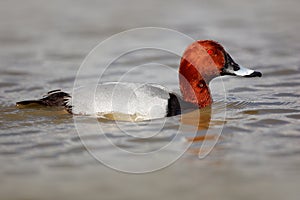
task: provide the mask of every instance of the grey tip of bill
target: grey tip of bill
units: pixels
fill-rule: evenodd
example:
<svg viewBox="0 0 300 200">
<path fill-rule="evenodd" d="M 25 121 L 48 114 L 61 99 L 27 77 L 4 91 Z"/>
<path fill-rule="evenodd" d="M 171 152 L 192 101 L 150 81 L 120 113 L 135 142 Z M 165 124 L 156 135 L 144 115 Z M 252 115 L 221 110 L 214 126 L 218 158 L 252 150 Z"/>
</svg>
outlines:
<svg viewBox="0 0 300 200">
<path fill-rule="evenodd" d="M 257 71 L 255 71 L 249 75 L 245 76 L 248 77 L 262 77 L 262 73 Z"/>
</svg>

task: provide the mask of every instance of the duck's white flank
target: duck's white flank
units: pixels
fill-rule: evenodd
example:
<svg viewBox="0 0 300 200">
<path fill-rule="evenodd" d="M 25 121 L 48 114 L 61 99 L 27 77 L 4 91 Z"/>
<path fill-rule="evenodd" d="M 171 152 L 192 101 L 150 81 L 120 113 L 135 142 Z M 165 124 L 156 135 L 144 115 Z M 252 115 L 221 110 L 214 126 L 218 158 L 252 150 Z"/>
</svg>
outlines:
<svg viewBox="0 0 300 200">
<path fill-rule="evenodd" d="M 96 91 L 91 90 L 91 87 L 85 86 L 74 90 L 71 98 L 67 105 L 71 105 L 73 114 L 94 115 L 105 118 L 112 114 L 136 116 L 134 120 L 145 120 L 165 117 L 167 113 L 168 100 L 170 97 L 169 91 L 165 87 L 155 84 L 131 83 L 108 82 L 97 85 Z"/>
</svg>

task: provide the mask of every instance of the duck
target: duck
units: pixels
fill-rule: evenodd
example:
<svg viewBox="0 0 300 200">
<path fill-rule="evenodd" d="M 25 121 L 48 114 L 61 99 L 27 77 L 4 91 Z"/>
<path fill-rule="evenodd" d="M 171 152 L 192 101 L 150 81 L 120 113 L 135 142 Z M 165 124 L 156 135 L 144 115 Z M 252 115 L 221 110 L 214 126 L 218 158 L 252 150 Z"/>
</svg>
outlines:
<svg viewBox="0 0 300 200">
<path fill-rule="evenodd" d="M 221 76 L 236 76 L 248 78 L 253 77 L 261 77 L 263 73 L 238 65 L 221 44 L 212 40 L 198 40 L 189 45 L 185 50 L 181 58 L 180 63 L 178 77 L 179 75 L 179 84 L 181 95 L 177 94 L 158 84 L 144 83 L 110 82 L 101 83 L 97 85 L 96 90 L 91 90 L 89 86 L 85 86 L 74 89 L 72 94 L 60 90 L 53 90 L 49 92 L 41 98 L 36 100 L 29 100 L 21 101 L 16 103 L 17 107 L 22 107 L 34 104 L 42 106 L 60 106 L 69 113 L 75 115 L 84 115 L 95 116 L 101 118 L 109 118 L 109 116 L 119 116 L 120 120 L 126 116 L 130 116 L 130 119 L 135 121 L 148 120 L 173 116 L 182 114 L 187 108 L 192 109 L 199 109 L 210 106 L 213 102 L 209 85 L 210 81 L 215 78 Z"/>
</svg>

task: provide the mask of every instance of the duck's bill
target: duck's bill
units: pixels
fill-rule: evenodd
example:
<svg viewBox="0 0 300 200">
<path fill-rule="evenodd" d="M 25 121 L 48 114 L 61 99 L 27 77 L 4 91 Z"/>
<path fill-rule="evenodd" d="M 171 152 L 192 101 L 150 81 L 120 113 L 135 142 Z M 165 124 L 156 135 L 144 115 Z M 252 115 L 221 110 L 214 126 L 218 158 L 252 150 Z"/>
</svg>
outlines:
<svg viewBox="0 0 300 200">
<path fill-rule="evenodd" d="M 225 58 L 226 60 L 225 65 L 222 70 L 221 73 L 221 75 L 230 75 L 234 76 L 249 77 L 261 77 L 262 75 L 262 73 L 257 71 L 252 70 L 239 65 L 231 58 L 229 54 L 226 54 Z"/>
<path fill-rule="evenodd" d="M 261 77 L 262 75 L 262 73 L 257 71 L 252 70 L 241 66 L 239 66 L 239 70 L 230 72 L 232 73 L 232 75 L 244 77 Z"/>
<path fill-rule="evenodd" d="M 235 69 L 234 71 L 234 68 L 229 67 L 227 68 L 223 68 L 222 72 L 221 73 L 222 76 L 225 75 L 237 76 L 244 77 L 261 77 L 262 75 L 262 73 L 257 71 L 252 70 L 241 66 L 235 66 L 236 71 Z"/>
</svg>

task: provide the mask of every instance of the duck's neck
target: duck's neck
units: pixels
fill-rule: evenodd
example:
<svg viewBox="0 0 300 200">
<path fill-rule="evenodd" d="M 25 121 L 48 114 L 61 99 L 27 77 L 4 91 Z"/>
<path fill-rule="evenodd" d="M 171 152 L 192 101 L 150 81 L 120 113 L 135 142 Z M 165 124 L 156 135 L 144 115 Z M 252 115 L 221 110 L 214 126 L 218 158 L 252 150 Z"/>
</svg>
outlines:
<svg viewBox="0 0 300 200">
<path fill-rule="evenodd" d="M 180 88 L 184 101 L 186 101 L 194 104 L 201 108 L 211 105 L 213 100 L 212 99 L 208 83 L 207 83 L 204 81 L 189 81 L 183 78 L 180 78 Z"/>
</svg>

